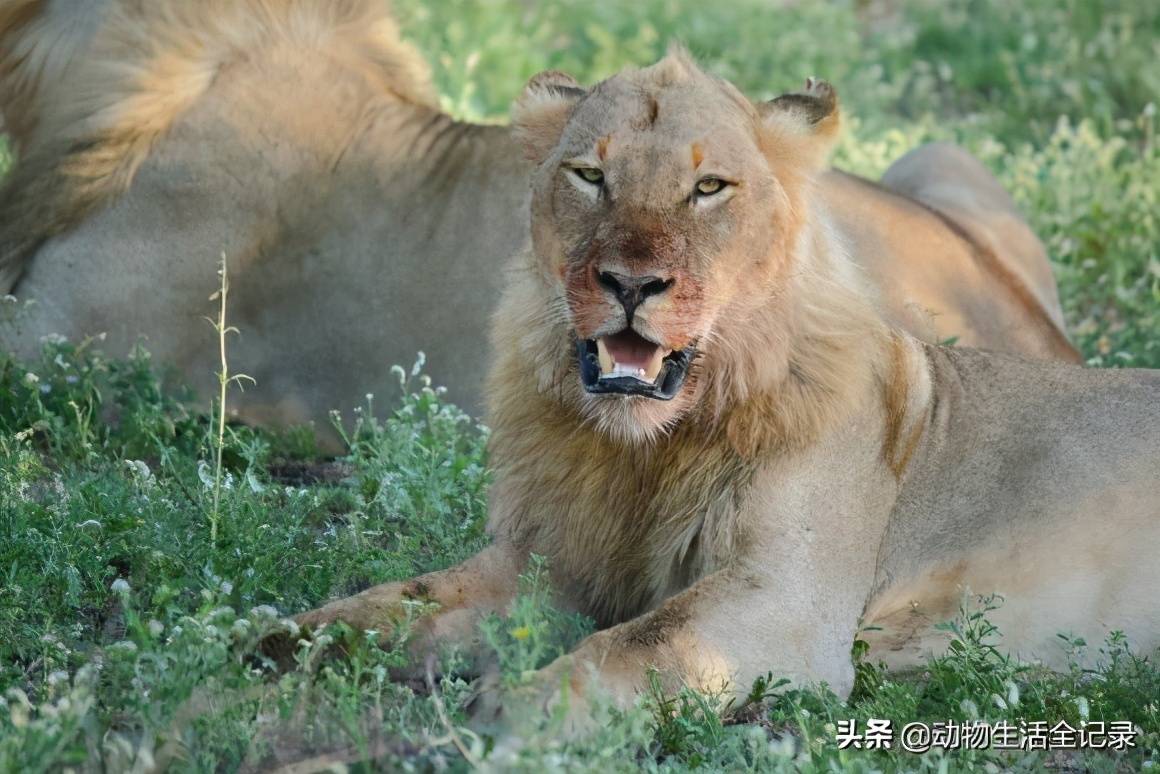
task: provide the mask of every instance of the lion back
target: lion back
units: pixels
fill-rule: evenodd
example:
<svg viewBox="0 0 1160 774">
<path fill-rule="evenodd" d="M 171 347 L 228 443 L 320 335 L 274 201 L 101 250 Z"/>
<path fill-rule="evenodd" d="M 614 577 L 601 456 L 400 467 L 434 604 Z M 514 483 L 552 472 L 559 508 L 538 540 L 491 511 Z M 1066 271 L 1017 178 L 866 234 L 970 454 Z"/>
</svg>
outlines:
<svg viewBox="0 0 1160 774">
<path fill-rule="evenodd" d="M 59 0 L 0 0 L 0 109 L 18 150 L 18 161 L 0 193 L 0 294 L 11 291 L 40 243 L 77 225 L 91 212 L 125 191 L 159 139 L 209 90 L 222 67 L 278 47 L 294 50 L 320 50 L 352 64 L 387 97 L 433 108 L 437 105 L 428 69 L 417 51 L 403 41 L 384 0 Z"/>
</svg>

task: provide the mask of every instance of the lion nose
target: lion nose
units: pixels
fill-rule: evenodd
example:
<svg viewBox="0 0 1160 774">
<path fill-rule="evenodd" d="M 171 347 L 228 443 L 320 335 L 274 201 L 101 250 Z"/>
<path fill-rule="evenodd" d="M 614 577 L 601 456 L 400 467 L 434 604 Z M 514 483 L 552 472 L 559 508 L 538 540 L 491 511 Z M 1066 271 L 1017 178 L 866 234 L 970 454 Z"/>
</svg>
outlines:
<svg viewBox="0 0 1160 774">
<path fill-rule="evenodd" d="M 625 310 L 627 322 L 631 324 L 635 310 L 647 298 L 664 294 L 673 285 L 674 280 L 651 275 L 637 276 L 629 276 L 609 271 L 601 271 L 598 275 L 598 280 L 602 286 L 613 293 Z"/>
</svg>

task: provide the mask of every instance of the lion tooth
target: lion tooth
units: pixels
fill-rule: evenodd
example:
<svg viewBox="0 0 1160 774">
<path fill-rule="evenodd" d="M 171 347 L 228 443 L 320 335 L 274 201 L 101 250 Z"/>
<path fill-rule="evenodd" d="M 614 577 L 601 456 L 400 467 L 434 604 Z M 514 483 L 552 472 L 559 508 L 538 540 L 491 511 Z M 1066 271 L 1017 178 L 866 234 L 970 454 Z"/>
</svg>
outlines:
<svg viewBox="0 0 1160 774">
<path fill-rule="evenodd" d="M 596 342 L 598 353 L 599 364 L 602 376 L 610 374 L 614 369 L 615 364 L 602 338 L 598 338 Z"/>
<path fill-rule="evenodd" d="M 659 375 L 663 366 L 663 360 L 671 350 L 666 352 L 659 347 L 657 347 L 647 368 L 641 370 L 640 374 L 641 378 L 647 381 L 655 382 Z"/>
</svg>

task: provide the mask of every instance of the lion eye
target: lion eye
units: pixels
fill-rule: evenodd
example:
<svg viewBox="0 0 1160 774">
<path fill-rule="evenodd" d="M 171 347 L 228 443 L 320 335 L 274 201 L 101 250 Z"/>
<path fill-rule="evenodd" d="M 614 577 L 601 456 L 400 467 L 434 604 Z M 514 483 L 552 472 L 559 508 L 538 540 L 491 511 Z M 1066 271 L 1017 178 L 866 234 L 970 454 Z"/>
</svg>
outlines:
<svg viewBox="0 0 1160 774">
<path fill-rule="evenodd" d="M 576 175 L 586 182 L 593 185 L 601 185 L 604 180 L 604 175 L 602 171 L 596 168 L 590 167 L 576 167 L 572 169 Z"/>
<path fill-rule="evenodd" d="M 724 190 L 728 184 L 724 181 L 718 178 L 704 178 L 697 183 L 695 187 L 696 194 L 699 196 L 712 196 Z"/>
</svg>

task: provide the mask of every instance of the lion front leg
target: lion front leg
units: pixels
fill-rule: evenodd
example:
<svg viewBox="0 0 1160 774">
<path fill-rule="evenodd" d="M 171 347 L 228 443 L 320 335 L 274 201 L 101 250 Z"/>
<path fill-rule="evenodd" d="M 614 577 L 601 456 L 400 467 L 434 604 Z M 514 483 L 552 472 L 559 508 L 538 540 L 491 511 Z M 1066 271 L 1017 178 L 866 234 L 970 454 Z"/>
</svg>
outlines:
<svg viewBox="0 0 1160 774">
<path fill-rule="evenodd" d="M 541 717 L 559 710 L 565 698 L 567 725 L 572 732 L 582 730 L 592 722 L 592 705 L 607 700 L 626 708 L 648 690 L 648 673 L 655 668 L 668 692 L 685 686 L 727 698 L 745 697 L 755 680 L 770 672 L 797 685 L 824 683 L 843 696 L 852 689 L 854 677 L 851 650 L 863 601 L 853 586 L 820 591 L 802 576 L 777 579 L 740 570 L 725 570 L 709 576 L 645 615 L 588 637 L 573 653 L 560 658 L 538 673 L 531 684 L 496 702 L 509 717 L 503 725 L 520 726 L 530 713 Z"/>
<path fill-rule="evenodd" d="M 315 631 L 332 623 L 341 622 L 358 631 L 376 630 L 388 635 L 407 623 L 412 616 L 407 607 L 413 603 L 435 606 L 433 611 L 410 623 L 409 649 L 415 657 L 428 654 L 438 647 L 447 645 L 460 648 L 471 661 L 478 656 L 478 620 L 486 614 L 503 610 L 516 594 L 526 555 L 504 543 L 495 543 L 463 563 L 447 569 L 426 574 L 408 581 L 382 584 L 294 617 L 295 622 L 306 632 Z M 263 646 L 267 653 L 284 662 L 293 643 L 270 641 Z"/>
</svg>

